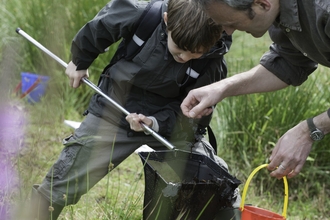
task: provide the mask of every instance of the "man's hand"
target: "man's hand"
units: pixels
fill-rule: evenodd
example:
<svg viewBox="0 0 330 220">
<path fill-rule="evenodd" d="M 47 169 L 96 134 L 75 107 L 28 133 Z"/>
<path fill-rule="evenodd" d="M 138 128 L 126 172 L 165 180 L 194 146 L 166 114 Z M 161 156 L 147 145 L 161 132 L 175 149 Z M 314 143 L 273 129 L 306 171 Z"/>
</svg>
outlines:
<svg viewBox="0 0 330 220">
<path fill-rule="evenodd" d="M 149 127 L 152 127 L 153 123 L 153 121 L 149 118 L 145 116 L 142 114 L 130 113 L 130 114 L 126 116 L 126 120 L 129 122 L 130 126 L 131 129 L 138 132 L 144 131 L 144 130 L 141 124 L 142 123 Z"/>
<path fill-rule="evenodd" d="M 285 176 L 291 178 L 297 175 L 301 171 L 306 160 L 311 150 L 313 142 L 309 136 L 309 130 L 306 121 L 303 121 L 291 129 L 286 132 L 278 141 L 274 149 L 270 158 L 270 162 L 268 166 L 268 170 L 272 171 L 270 175 L 279 179 Z"/>
<path fill-rule="evenodd" d="M 211 114 L 213 110 L 212 106 L 219 102 L 219 99 L 215 93 L 216 91 L 216 84 L 213 84 L 206 86 L 196 89 L 190 91 L 187 96 L 183 101 L 181 105 L 181 109 L 184 115 L 191 118 L 200 118 L 207 115 Z"/>
<path fill-rule="evenodd" d="M 71 61 L 70 61 L 66 69 L 65 73 L 68 75 L 70 82 L 69 81 L 70 86 L 74 88 L 78 88 L 80 85 L 82 81 L 81 80 L 82 78 L 87 77 L 87 78 L 89 77 L 88 70 L 81 70 L 77 71 L 76 69 L 76 65 Z"/>
</svg>

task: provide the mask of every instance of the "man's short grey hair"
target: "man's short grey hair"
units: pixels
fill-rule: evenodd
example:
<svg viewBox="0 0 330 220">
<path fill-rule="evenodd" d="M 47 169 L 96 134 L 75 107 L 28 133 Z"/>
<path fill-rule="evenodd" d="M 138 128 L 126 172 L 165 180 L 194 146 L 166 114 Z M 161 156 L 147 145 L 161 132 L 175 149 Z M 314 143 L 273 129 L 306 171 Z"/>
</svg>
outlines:
<svg viewBox="0 0 330 220">
<path fill-rule="evenodd" d="M 253 5 L 254 0 L 193 0 L 195 1 L 203 7 L 206 8 L 212 3 L 223 3 L 233 8 L 238 10 L 242 10 L 242 11 L 251 9 L 252 3 Z"/>
</svg>

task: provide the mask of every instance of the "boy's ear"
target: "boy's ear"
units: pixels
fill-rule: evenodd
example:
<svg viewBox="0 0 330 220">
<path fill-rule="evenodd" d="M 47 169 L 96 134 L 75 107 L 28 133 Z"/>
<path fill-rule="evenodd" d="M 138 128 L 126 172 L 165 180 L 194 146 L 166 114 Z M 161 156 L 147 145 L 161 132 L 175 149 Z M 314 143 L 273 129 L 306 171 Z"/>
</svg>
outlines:
<svg viewBox="0 0 330 220">
<path fill-rule="evenodd" d="M 164 21 L 167 27 L 167 12 L 164 12 L 163 17 Z"/>
</svg>

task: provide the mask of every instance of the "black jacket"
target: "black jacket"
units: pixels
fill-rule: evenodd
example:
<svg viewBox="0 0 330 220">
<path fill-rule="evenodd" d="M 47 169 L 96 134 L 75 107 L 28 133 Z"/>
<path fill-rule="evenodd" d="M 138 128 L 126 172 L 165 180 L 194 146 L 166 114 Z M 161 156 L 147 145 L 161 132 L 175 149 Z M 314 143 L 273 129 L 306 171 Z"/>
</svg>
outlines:
<svg viewBox="0 0 330 220">
<path fill-rule="evenodd" d="M 198 123 L 203 127 L 208 126 L 211 116 L 209 116 L 197 121 L 190 120 L 182 115 L 180 105 L 183 99 L 191 89 L 203 86 L 220 80 L 226 77 L 226 67 L 223 55 L 228 51 L 231 44 L 231 37 L 225 36 L 206 54 L 200 59 L 191 61 L 184 64 L 177 63 L 167 49 L 167 35 L 165 23 L 162 21 L 140 52 L 131 60 L 120 59 L 114 64 L 104 70 L 100 82 L 100 88 L 129 112 L 142 114 L 155 117 L 159 124 L 159 134 L 169 138 L 174 130 L 190 134 Z M 86 69 L 100 53 L 104 52 L 109 45 L 123 38 L 131 36 L 135 25 L 147 4 L 142 1 L 124 0 L 113 0 L 104 7 L 92 21 L 88 22 L 78 33 L 73 41 L 72 47 L 73 61 L 79 69 Z M 117 123 L 121 126 L 129 128 L 123 114 L 117 110 L 99 94 L 95 94 L 92 98 L 89 108 L 90 112 L 113 123 Z M 195 70 L 199 70 L 199 78 L 187 77 L 187 73 L 194 76 Z M 163 11 L 168 10 L 164 2 Z"/>
</svg>

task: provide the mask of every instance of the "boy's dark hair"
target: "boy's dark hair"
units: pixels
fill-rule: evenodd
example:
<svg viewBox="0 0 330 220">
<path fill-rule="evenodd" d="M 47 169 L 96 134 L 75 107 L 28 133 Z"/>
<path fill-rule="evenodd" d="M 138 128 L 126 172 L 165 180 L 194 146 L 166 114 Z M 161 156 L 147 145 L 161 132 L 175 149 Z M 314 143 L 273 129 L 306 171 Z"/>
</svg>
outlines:
<svg viewBox="0 0 330 220">
<path fill-rule="evenodd" d="M 211 18 L 209 18 L 199 5 L 195 3 L 191 0 L 169 0 L 167 14 L 168 12 L 167 26 L 167 30 L 172 32 L 170 33 L 174 43 L 180 48 L 192 52 L 201 52 L 205 53 L 209 51 L 212 46 L 220 39 L 222 33 L 222 29 L 221 25 L 217 25 Z"/>
</svg>

